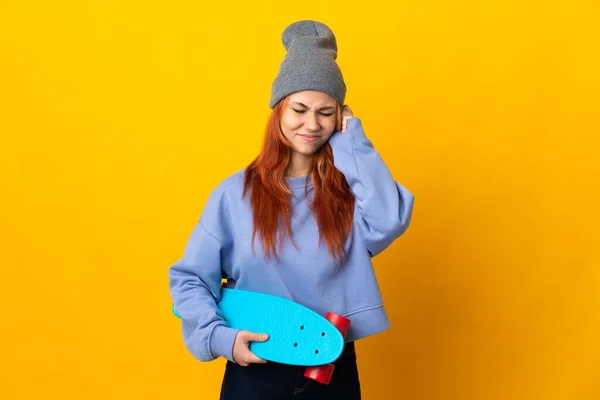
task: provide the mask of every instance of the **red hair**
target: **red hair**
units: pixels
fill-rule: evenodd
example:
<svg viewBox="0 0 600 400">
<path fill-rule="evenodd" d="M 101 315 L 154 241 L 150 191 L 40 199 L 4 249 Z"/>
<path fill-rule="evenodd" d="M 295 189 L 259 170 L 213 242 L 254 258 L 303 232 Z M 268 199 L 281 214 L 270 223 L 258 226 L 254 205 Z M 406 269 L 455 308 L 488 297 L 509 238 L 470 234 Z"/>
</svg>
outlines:
<svg viewBox="0 0 600 400">
<path fill-rule="evenodd" d="M 292 193 L 286 183 L 286 171 L 290 162 L 292 149 L 282 132 L 280 123 L 283 111 L 289 100 L 288 96 L 275 106 L 267 123 L 262 150 L 254 161 L 245 170 L 243 197 L 251 190 L 250 204 L 253 212 L 253 224 L 252 247 L 258 233 L 264 250 L 264 256 L 267 260 L 271 254 L 278 260 L 278 253 L 283 243 L 284 228 L 296 248 L 291 231 L 291 201 Z M 329 143 L 325 143 L 316 153 L 311 175 L 314 191 L 314 197 L 310 207 L 316 220 L 319 231 L 319 246 L 325 240 L 330 256 L 343 264 L 346 255 L 345 240 L 351 232 L 355 199 L 343 174 L 334 167 L 333 154 Z M 341 107 L 336 102 L 336 130 L 341 129 Z M 308 193 L 307 187 L 304 193 Z"/>
</svg>

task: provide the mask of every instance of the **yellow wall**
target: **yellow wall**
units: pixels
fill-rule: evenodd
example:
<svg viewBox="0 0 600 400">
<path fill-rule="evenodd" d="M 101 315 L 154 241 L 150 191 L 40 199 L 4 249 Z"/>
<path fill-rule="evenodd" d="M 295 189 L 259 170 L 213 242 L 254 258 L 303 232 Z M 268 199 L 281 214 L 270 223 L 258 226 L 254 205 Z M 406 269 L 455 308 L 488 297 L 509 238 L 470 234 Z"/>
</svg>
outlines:
<svg viewBox="0 0 600 400">
<path fill-rule="evenodd" d="M 249 163 L 259 149 L 267 115 L 270 86 L 284 53 L 279 36 L 284 27 L 296 19 L 313 18 L 328 22 L 338 37 L 341 64 L 349 87 L 347 100 L 394 173 L 417 197 L 413 226 L 405 236 L 375 260 L 393 329 L 358 344 L 364 399 L 591 400 L 600 398 L 600 307 L 599 212 L 600 9 L 597 1 L 403 1 L 387 4 L 372 2 L 244 2 L 223 4 L 185 1 L 3 1 L 0 5 L 0 297 L 2 308 L 0 336 L 0 399 L 217 399 L 224 362 L 198 363 L 183 347 L 178 319 L 171 314 L 166 268 L 178 258 L 209 192 L 220 180 Z"/>
</svg>

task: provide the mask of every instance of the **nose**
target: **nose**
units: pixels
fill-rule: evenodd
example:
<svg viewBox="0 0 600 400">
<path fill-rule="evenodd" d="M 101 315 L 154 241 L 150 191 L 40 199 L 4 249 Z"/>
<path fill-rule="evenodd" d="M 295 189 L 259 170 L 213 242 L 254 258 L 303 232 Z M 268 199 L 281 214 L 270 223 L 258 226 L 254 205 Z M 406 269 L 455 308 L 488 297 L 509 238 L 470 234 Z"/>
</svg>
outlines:
<svg viewBox="0 0 600 400">
<path fill-rule="evenodd" d="M 319 130 L 320 125 L 316 113 L 306 113 L 308 114 L 307 119 L 305 122 L 305 126 L 307 130 L 315 131 Z"/>
</svg>

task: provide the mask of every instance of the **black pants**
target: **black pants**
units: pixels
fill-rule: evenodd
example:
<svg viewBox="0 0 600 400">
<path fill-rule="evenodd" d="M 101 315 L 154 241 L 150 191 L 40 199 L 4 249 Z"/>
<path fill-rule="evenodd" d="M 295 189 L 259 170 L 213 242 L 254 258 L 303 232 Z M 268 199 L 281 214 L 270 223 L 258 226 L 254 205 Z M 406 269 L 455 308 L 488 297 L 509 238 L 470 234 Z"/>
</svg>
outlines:
<svg viewBox="0 0 600 400">
<path fill-rule="evenodd" d="M 334 363 L 335 367 L 329 386 L 303 377 L 305 367 L 287 365 L 270 362 L 263 364 L 251 364 L 247 367 L 243 367 L 229 361 L 227 363 L 222 385 L 220 400 L 300 400 L 304 399 L 319 400 L 361 400 L 361 395 L 354 342 L 346 343 L 343 353 Z"/>
</svg>

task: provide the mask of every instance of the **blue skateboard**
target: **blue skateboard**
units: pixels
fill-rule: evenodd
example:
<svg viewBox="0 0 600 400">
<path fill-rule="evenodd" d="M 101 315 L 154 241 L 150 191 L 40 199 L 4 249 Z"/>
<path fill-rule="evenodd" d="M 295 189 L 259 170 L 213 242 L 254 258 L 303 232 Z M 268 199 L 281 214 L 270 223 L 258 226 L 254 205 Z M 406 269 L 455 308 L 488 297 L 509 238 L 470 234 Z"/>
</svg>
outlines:
<svg viewBox="0 0 600 400">
<path fill-rule="evenodd" d="M 333 313 L 327 313 L 325 317 L 300 304 L 281 297 L 243 290 L 222 288 L 220 300 L 217 304 L 230 328 L 270 335 L 266 342 L 250 342 L 250 349 L 256 356 L 268 361 L 292 365 L 307 366 L 305 377 L 328 384 L 334 369 L 332 363 L 340 357 L 344 347 L 344 341 L 351 320 Z M 173 305 L 173 312 L 178 316 Z"/>
</svg>

